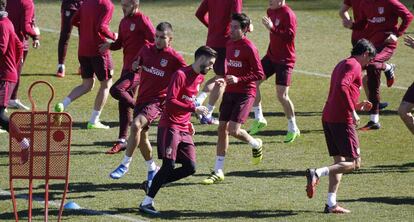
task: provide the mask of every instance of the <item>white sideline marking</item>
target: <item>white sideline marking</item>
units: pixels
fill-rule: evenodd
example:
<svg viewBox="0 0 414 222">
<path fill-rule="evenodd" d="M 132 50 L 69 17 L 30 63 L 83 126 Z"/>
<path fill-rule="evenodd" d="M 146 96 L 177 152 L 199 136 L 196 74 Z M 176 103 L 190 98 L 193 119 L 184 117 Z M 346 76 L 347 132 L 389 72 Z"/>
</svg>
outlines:
<svg viewBox="0 0 414 222">
<path fill-rule="evenodd" d="M 316 76 L 326 78 L 330 78 L 331 76 L 327 74 L 315 72 L 313 72 L 302 70 L 294 69 L 294 73 L 295 72 L 307 75 Z M 60 33 L 60 31 L 52 29 L 46 28 L 40 28 L 41 31 L 49 32 L 54 33 Z M 408 88 L 409 87 L 396 86 L 392 86 L 392 88 L 402 90 L 407 90 Z M 195 53 L 191 53 L 182 51 L 177 51 L 180 53 L 184 55 L 188 55 L 193 56 L 194 54 Z M 78 37 L 78 34 L 72 32 L 71 35 Z M 381 86 L 386 86 L 385 84 L 381 84 Z"/>
<path fill-rule="evenodd" d="M 119 220 L 129 221 L 134 222 L 144 222 L 146 221 L 130 217 L 120 215 L 116 215 L 108 213 L 104 211 L 99 211 L 88 209 L 80 208 L 82 209 L 74 210 L 76 211 L 80 211 L 86 214 L 93 215 L 100 215 L 102 216 L 115 218 Z M 45 201 L 41 198 L 36 197 L 38 198 L 33 198 L 33 202 L 38 203 L 44 205 Z M 54 206 L 58 208 L 60 207 L 60 202 L 54 201 L 48 201 L 49 205 Z M 11 196 L 11 193 L 0 189 L 0 195 L 7 196 Z M 17 200 L 18 199 L 23 199 L 28 200 L 28 196 L 19 194 L 20 195 L 16 195 Z"/>
</svg>

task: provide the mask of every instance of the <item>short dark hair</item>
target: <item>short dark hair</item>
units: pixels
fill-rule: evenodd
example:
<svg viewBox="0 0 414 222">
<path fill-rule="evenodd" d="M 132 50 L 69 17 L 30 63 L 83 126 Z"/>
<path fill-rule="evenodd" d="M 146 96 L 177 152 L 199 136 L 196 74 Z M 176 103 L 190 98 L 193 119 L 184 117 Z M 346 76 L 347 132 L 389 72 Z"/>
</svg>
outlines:
<svg viewBox="0 0 414 222">
<path fill-rule="evenodd" d="M 7 0 L 0 0 L 0 11 L 5 11 L 6 10 Z"/>
<path fill-rule="evenodd" d="M 250 25 L 251 20 L 250 19 L 245 13 L 236 13 L 232 14 L 232 15 L 231 19 L 239 22 L 242 29 L 248 28 Z"/>
<path fill-rule="evenodd" d="M 208 57 L 209 58 L 217 58 L 217 52 L 213 49 L 210 47 L 206 46 L 202 46 L 198 48 L 195 53 L 195 59 L 196 61 L 199 57 L 204 56 Z"/>
<path fill-rule="evenodd" d="M 156 28 L 157 31 L 161 31 L 162 32 L 167 31 L 168 33 L 168 31 L 172 33 L 173 31 L 172 25 L 168 22 L 162 22 L 158 24 Z"/>
<path fill-rule="evenodd" d="M 356 56 L 364 54 L 367 51 L 370 57 L 375 57 L 376 55 L 376 50 L 375 48 L 369 40 L 362 38 L 364 39 L 361 39 L 356 43 L 351 52 L 351 54 L 352 56 Z"/>
</svg>

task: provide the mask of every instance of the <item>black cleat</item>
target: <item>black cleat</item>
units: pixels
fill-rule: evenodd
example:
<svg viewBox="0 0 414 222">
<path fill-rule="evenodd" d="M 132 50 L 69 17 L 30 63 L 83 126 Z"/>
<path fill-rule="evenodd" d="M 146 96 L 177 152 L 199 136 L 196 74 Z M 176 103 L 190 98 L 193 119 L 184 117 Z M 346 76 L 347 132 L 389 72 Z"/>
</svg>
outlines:
<svg viewBox="0 0 414 222">
<path fill-rule="evenodd" d="M 139 209 L 140 212 L 154 216 L 159 216 L 160 214 L 160 212 L 156 210 L 152 204 L 150 204 L 144 205 L 140 204 Z"/>
<path fill-rule="evenodd" d="M 369 121 L 365 126 L 360 128 L 360 130 L 365 131 L 372 130 L 376 130 L 380 129 L 381 126 L 379 122 L 378 123 L 372 122 L 374 121 Z"/>
<path fill-rule="evenodd" d="M 387 103 L 389 102 L 382 102 L 384 103 L 379 103 L 379 110 L 382 110 L 386 108 L 386 106 L 387 108 L 389 104 Z"/>
</svg>

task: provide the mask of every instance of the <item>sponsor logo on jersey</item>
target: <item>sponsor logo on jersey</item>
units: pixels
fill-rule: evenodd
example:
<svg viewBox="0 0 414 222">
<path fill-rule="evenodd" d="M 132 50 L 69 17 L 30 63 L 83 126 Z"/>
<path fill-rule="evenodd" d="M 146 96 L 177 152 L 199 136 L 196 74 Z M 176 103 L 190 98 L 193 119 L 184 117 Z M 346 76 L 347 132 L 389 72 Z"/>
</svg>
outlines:
<svg viewBox="0 0 414 222">
<path fill-rule="evenodd" d="M 160 64 L 162 67 L 166 67 L 168 63 L 168 60 L 164 59 L 161 59 Z"/>
<path fill-rule="evenodd" d="M 371 23 L 383 23 L 387 20 L 386 19 L 385 17 L 374 17 L 370 19 L 367 20 Z"/>
<path fill-rule="evenodd" d="M 233 60 L 229 59 L 227 63 L 227 66 L 232 67 L 238 68 L 242 68 L 242 62 L 240 61 Z"/>
<path fill-rule="evenodd" d="M 142 67 L 145 72 L 152 74 L 157 76 L 164 77 L 165 73 L 165 72 L 156 68 L 152 67 L 149 68 L 149 67 L 143 65 Z"/>
<path fill-rule="evenodd" d="M 182 95 L 181 99 L 182 97 L 182 99 L 187 101 L 194 102 L 196 98 L 196 96 L 195 95 L 191 96 L 186 95 Z"/>
<path fill-rule="evenodd" d="M 280 21 L 277 17 L 274 22 L 274 26 L 278 26 L 280 23 Z"/>
<path fill-rule="evenodd" d="M 130 31 L 134 31 L 136 26 L 135 25 L 133 22 L 130 26 Z"/>
</svg>

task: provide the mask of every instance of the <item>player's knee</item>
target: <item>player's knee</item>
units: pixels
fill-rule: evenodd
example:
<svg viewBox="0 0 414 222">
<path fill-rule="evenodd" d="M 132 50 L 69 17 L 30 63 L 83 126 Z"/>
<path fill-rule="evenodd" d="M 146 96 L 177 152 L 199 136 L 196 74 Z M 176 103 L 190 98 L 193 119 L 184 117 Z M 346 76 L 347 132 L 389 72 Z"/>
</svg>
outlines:
<svg viewBox="0 0 414 222">
<path fill-rule="evenodd" d="M 109 91 L 112 97 L 116 99 L 118 98 L 120 94 L 120 90 L 115 86 L 117 85 L 113 85 L 110 89 L 110 91 Z"/>
<path fill-rule="evenodd" d="M 231 128 L 233 129 L 229 129 L 228 133 L 229 131 L 229 135 L 234 136 L 238 136 L 240 132 L 239 129 L 235 129 Z"/>
<path fill-rule="evenodd" d="M 277 97 L 280 102 L 285 102 L 289 101 L 289 96 L 285 93 L 279 93 L 278 92 Z"/>
<path fill-rule="evenodd" d="M 223 135 L 228 133 L 227 128 L 227 126 L 225 124 L 221 125 L 221 123 L 218 127 L 218 132 L 219 134 L 223 134 Z"/>
<path fill-rule="evenodd" d="M 135 118 L 132 123 L 131 126 L 131 131 L 135 133 L 139 133 L 137 132 L 140 131 L 142 127 L 142 126 L 141 122 L 139 118 Z"/>
</svg>

